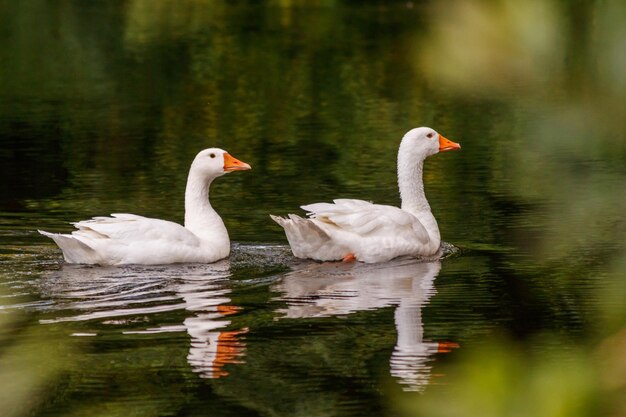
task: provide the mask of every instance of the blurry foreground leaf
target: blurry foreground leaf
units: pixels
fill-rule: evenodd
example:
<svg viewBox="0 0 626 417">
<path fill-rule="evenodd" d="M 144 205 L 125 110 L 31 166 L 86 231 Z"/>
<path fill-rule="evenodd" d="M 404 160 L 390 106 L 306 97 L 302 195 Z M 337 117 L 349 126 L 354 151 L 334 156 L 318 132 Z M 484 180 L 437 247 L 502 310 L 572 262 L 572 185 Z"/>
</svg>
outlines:
<svg viewBox="0 0 626 417">
<path fill-rule="evenodd" d="M 466 416 L 497 417 L 513 416 L 524 417 L 576 417 L 606 415 L 616 415 L 609 387 L 600 383 L 602 376 L 597 365 L 601 362 L 607 361 L 614 363 L 621 355 L 616 348 L 601 357 L 578 348 L 566 345 L 549 353 L 544 352 L 524 353 L 515 343 L 499 340 L 466 356 L 458 366 L 448 368 L 446 385 L 432 386 L 427 396 L 416 398 L 406 405 L 409 415 L 439 417 Z"/>
<path fill-rule="evenodd" d="M 37 323 L 30 323 L 22 321 L 18 314 L 3 312 L 0 316 L 0 413 L 3 417 L 14 417 L 30 415 L 54 392 L 54 386 L 62 372 L 68 367 L 66 360 L 71 351 L 66 338 L 62 341 L 50 331 L 49 327 L 41 326 Z"/>
</svg>

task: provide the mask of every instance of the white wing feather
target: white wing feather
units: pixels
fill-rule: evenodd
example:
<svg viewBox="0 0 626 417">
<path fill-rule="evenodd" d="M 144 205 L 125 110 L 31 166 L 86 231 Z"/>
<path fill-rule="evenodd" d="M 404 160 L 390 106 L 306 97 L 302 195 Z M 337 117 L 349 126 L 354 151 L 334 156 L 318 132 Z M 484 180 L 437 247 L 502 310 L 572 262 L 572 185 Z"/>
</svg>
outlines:
<svg viewBox="0 0 626 417">
<path fill-rule="evenodd" d="M 95 217 L 91 219 L 74 223 L 77 229 L 70 234 L 58 234 L 39 231 L 44 235 L 53 239 L 62 250 L 67 262 L 76 263 L 109 265 L 139 263 L 144 264 L 187 262 L 211 262 L 228 255 L 228 250 L 223 253 L 216 251 L 206 252 L 201 240 L 190 231 L 177 223 L 130 214 L 118 213 L 108 217 Z"/>
<path fill-rule="evenodd" d="M 109 239 L 129 244 L 144 241 L 154 242 L 160 240 L 165 240 L 172 243 L 183 244 L 196 247 L 200 244 L 199 239 L 191 232 L 179 224 L 164 220 L 151 218 L 125 213 L 117 213 L 110 215 L 113 217 L 95 217 L 89 220 L 73 223 L 77 230 L 71 234 L 89 239 Z"/>
<path fill-rule="evenodd" d="M 374 204 L 363 200 L 347 199 L 336 199 L 333 203 L 318 203 L 302 206 L 310 218 L 335 225 L 347 232 L 353 233 L 362 237 L 372 237 L 377 234 L 383 234 L 387 236 L 405 237 L 415 239 L 423 243 L 427 243 L 429 239 L 428 232 L 415 216 L 399 208 L 391 206 Z"/>
</svg>

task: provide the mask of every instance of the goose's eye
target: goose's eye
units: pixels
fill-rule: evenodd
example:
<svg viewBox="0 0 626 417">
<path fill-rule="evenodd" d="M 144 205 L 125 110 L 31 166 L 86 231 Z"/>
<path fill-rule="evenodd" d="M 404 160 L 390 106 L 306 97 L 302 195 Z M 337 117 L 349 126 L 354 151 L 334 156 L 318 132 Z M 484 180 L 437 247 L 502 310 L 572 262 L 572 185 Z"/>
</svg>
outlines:
<svg viewBox="0 0 626 417">
<path fill-rule="evenodd" d="M 215 158 L 217 156 L 213 153 L 212 152 L 209 156 L 212 158 Z"/>
<path fill-rule="evenodd" d="M 434 134 L 431 132 L 426 135 L 427 137 L 427 138 L 431 139 L 429 138 L 433 138 Z"/>
</svg>

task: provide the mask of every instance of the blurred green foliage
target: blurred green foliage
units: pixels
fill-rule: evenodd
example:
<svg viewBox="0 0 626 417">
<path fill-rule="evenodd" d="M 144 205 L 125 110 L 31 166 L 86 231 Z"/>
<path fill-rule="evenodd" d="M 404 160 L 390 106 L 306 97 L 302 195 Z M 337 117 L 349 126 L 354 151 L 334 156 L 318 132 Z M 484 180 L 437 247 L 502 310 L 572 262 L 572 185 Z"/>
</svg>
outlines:
<svg viewBox="0 0 626 417">
<path fill-rule="evenodd" d="M 439 2 L 435 9 L 428 37 L 415 54 L 416 62 L 438 86 L 451 89 L 459 96 L 477 95 L 491 97 L 504 103 L 521 102 L 532 109 L 526 117 L 514 126 L 510 141 L 500 143 L 510 162 L 497 174 L 514 181 L 508 192 L 527 201 L 547 202 L 541 217 L 532 212 L 526 221 L 537 231 L 539 237 L 524 245 L 543 272 L 546 291 L 566 291 L 567 282 L 596 278 L 603 284 L 587 294 L 596 304 L 592 336 L 581 344 L 553 332 L 521 342 L 496 338 L 466 355 L 447 369 L 449 377 L 444 387 L 433 387 L 429 395 L 410 404 L 411 414 L 429 416 L 617 416 L 626 414 L 626 254 L 624 247 L 626 196 L 621 190 L 626 182 L 623 160 L 626 153 L 626 125 L 623 116 L 626 100 L 626 39 L 623 22 L 626 15 L 626 3 L 618 1 L 590 2 L 528 1 L 461 1 Z M 533 350 L 533 345 L 541 338 L 550 338 L 561 349 L 551 352 Z M 553 113 L 550 108 L 555 93 L 566 104 L 561 112 Z M 608 161 L 603 171 L 592 169 L 594 160 Z"/>
<path fill-rule="evenodd" d="M 2 416 L 13 417 L 31 415 L 38 410 L 45 407 L 46 401 L 54 395 L 58 395 L 62 389 L 57 383 L 72 366 L 72 356 L 78 352 L 61 332 L 60 334 L 31 322 L 30 315 L 4 311 L 0 315 L 0 408 Z"/>
</svg>

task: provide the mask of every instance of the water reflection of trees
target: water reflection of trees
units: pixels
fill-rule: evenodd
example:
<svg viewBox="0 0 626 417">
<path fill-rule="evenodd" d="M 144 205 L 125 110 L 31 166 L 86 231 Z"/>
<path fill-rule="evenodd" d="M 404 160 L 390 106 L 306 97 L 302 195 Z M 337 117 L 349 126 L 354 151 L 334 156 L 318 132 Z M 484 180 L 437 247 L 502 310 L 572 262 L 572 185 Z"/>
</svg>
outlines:
<svg viewBox="0 0 626 417">
<path fill-rule="evenodd" d="M 60 32 L 53 42 L 28 31 L 16 31 L 1 53 L 20 51 L 19 59 L 6 59 L 11 65 L 1 71 L 14 82 L 2 86 L 2 97 L 11 107 L 2 107 L 11 118 L 27 119 L 35 125 L 53 123 L 59 128 L 41 132 L 40 139 L 29 144 L 44 155 L 61 141 L 61 158 L 54 152 L 49 157 L 63 160 L 68 176 L 59 196 L 67 210 L 88 214 L 96 207 L 104 212 L 134 209 L 151 216 L 181 217 L 182 191 L 189 162 L 201 146 L 218 145 L 245 159 L 250 159 L 258 174 L 248 181 L 232 180 L 228 190 L 256 200 L 246 219 L 244 232 L 252 236 L 252 228 L 279 236 L 266 222 L 266 213 L 278 209 L 276 195 L 289 206 L 318 197 L 312 190 L 349 189 L 356 183 L 374 184 L 382 198 L 396 200 L 394 169 L 378 172 L 374 182 L 370 170 L 382 159 L 393 159 L 402 133 L 417 123 L 427 124 L 438 111 L 434 104 L 425 106 L 420 99 L 420 80 L 406 81 L 414 75 L 409 62 L 402 58 L 410 51 L 403 32 L 413 26 L 412 16 L 387 10 L 384 19 L 371 21 L 368 13 L 347 9 L 318 8 L 304 12 L 285 8 L 267 9 L 263 6 L 231 7 L 214 2 L 134 2 L 109 6 L 96 18 L 90 5 L 65 3 L 56 10 L 41 2 L 11 4 L 12 12 L 43 32 Z M 243 221 L 240 212 L 224 205 L 224 219 L 232 224 Z M 52 202 L 32 201 L 28 203 L 46 210 Z M 33 104 L 26 99 L 36 94 L 38 113 L 31 113 Z M 24 161 L 32 170 L 39 158 Z M 217 186 L 214 200 L 227 192 Z M 52 12 L 59 20 L 41 19 Z M 287 190 L 301 189 L 298 198 Z M 371 41 L 372 31 L 377 32 L 377 42 Z"/>
</svg>

